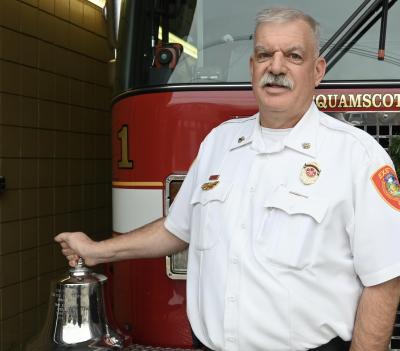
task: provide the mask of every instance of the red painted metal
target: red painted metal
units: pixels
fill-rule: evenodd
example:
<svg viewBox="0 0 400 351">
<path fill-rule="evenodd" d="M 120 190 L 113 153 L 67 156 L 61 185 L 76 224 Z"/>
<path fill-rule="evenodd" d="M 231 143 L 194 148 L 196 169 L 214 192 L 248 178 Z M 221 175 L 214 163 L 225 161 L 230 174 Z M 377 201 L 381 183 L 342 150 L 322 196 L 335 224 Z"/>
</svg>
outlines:
<svg viewBox="0 0 400 351">
<path fill-rule="evenodd" d="M 166 177 L 173 173 L 186 172 L 197 153 L 200 143 L 210 130 L 222 122 L 235 116 L 249 116 L 257 111 L 256 102 L 251 91 L 188 91 L 186 92 L 167 92 L 128 96 L 114 104 L 112 112 L 113 182 L 165 182 Z M 113 285 L 113 308 L 118 327 L 132 336 L 134 342 L 146 345 L 170 347 L 192 347 L 192 340 L 189 324 L 186 318 L 186 305 L 185 282 L 168 279 L 165 272 L 165 259 L 127 261 L 114 264 Z M 350 94 L 392 94 L 395 109 L 399 99 L 397 90 L 389 89 L 361 89 L 356 91 L 352 89 L 338 90 L 317 90 L 316 96 L 323 96 L 327 98 L 329 94 L 341 94 L 350 102 Z M 121 157 L 121 145 L 116 133 L 126 124 L 129 129 L 129 157 L 134 163 L 133 169 L 121 169 L 116 166 Z M 343 103 L 332 107 L 327 105 L 326 111 L 368 111 L 372 109 L 364 106 L 343 108 Z M 383 106 L 372 110 L 386 110 L 391 108 Z"/>
<path fill-rule="evenodd" d="M 234 92 L 183 92 L 146 94 L 131 96 L 117 102 L 113 107 L 112 141 L 113 145 L 113 182 L 165 182 L 166 177 L 173 173 L 186 172 L 196 155 L 201 141 L 211 129 L 222 122 L 235 116 L 250 116 L 256 111 L 256 104 L 251 91 L 238 91 Z M 192 347 L 192 337 L 186 314 L 186 302 L 185 281 L 170 280 L 166 275 L 165 258 L 161 259 L 128 261 L 114 264 L 113 289 L 113 311 L 118 327 L 131 335 L 135 343 L 168 347 Z M 129 137 L 129 159 L 133 160 L 135 166 L 131 169 L 118 169 L 118 160 L 121 160 L 121 140 L 116 136 L 124 125 L 128 125 Z"/>
<path fill-rule="evenodd" d="M 134 168 L 130 170 L 117 168 L 117 162 L 113 162 L 113 181 L 163 181 L 170 173 L 187 170 L 196 155 L 200 142 L 212 128 L 224 121 L 235 116 L 247 116 L 253 114 L 256 110 L 256 104 L 251 91 L 236 91 L 231 92 L 180 92 L 147 94 L 128 97 L 116 103 L 112 110 L 113 120 L 112 132 L 113 138 L 113 160 L 121 160 L 121 152 L 120 141 L 115 137 L 124 124 L 129 126 L 129 156 L 134 162 Z"/>
</svg>

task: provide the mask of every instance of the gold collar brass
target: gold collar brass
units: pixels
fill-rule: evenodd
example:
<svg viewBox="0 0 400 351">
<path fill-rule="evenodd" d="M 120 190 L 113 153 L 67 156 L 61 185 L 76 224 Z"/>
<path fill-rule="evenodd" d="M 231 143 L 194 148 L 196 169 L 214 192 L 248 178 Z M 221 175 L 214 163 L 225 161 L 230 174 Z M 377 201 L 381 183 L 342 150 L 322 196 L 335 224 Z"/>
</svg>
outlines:
<svg viewBox="0 0 400 351">
<path fill-rule="evenodd" d="M 218 179 L 217 181 L 213 181 L 207 182 L 201 185 L 201 189 L 205 191 L 207 191 L 213 189 L 215 187 L 216 187 L 219 183 Z"/>
</svg>

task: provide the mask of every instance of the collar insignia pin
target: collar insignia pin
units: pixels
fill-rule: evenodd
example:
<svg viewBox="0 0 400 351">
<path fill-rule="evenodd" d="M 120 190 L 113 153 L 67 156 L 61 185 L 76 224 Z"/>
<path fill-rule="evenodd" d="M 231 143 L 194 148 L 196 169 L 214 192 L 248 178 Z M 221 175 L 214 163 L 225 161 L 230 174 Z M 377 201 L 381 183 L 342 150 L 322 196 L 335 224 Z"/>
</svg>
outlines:
<svg viewBox="0 0 400 351">
<path fill-rule="evenodd" d="M 242 143 L 245 139 L 245 138 L 246 137 L 242 136 L 238 139 L 238 143 Z"/>
<path fill-rule="evenodd" d="M 321 170 L 319 166 L 316 162 L 312 162 L 308 163 L 305 163 L 301 171 L 300 176 L 300 180 L 306 185 L 314 184 L 317 180 L 321 172 Z"/>
<path fill-rule="evenodd" d="M 310 149 L 311 148 L 311 144 L 306 142 L 304 143 L 302 143 L 302 148 L 305 149 Z"/>
<path fill-rule="evenodd" d="M 205 191 L 211 190 L 212 189 L 218 185 L 219 183 L 218 179 L 217 181 L 215 181 L 207 182 L 201 185 L 201 189 Z"/>
</svg>

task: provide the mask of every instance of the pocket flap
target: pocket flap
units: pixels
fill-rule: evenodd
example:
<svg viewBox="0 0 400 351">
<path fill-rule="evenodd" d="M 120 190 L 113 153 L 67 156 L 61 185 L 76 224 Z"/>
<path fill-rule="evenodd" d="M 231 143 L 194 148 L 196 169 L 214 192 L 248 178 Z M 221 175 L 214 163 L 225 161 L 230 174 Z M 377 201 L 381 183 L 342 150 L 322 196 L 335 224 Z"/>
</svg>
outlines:
<svg viewBox="0 0 400 351">
<path fill-rule="evenodd" d="M 197 186 L 192 196 L 190 203 L 193 205 L 200 202 L 203 206 L 209 202 L 214 201 L 218 201 L 222 202 L 225 201 L 232 187 L 232 183 L 225 183 L 220 181 L 217 185 L 212 188 L 208 190 L 203 190 L 200 185 Z"/>
<path fill-rule="evenodd" d="M 264 202 L 264 207 L 271 208 L 276 208 L 280 209 L 284 211 L 289 215 L 296 214 L 305 214 L 311 216 L 316 222 L 321 223 L 326 213 L 328 206 L 328 202 L 320 197 L 311 196 L 288 190 L 285 186 L 279 186 L 272 195 L 267 198 Z"/>
</svg>

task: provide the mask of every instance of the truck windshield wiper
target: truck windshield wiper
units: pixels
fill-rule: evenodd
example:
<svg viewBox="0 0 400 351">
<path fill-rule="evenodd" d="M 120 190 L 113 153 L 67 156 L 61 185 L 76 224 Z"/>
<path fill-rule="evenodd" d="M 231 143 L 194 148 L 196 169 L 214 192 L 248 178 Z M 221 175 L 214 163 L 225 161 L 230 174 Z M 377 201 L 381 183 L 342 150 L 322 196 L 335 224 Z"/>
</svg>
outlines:
<svg viewBox="0 0 400 351">
<path fill-rule="evenodd" d="M 389 10 L 398 0 L 376 0 L 371 3 L 371 0 L 366 0 L 353 12 L 345 22 L 332 36 L 321 49 L 321 55 L 326 51 L 328 52 L 324 56 L 327 62 L 327 72 L 348 52 L 369 29 L 382 17 L 380 40 L 379 49 L 383 51 L 378 51 L 378 58 L 383 60 L 386 36 L 387 16 Z M 372 4 L 363 12 L 364 8 L 370 3 Z M 341 36 L 333 46 L 333 43 L 341 34 Z M 359 18 L 354 22 L 355 17 Z M 353 21 L 354 23 L 350 26 Z M 327 51 L 330 46 L 331 48 Z"/>
</svg>

